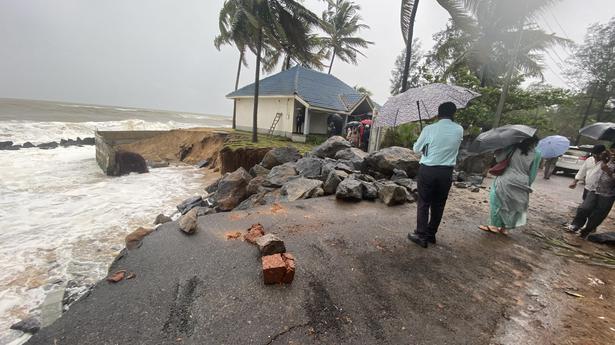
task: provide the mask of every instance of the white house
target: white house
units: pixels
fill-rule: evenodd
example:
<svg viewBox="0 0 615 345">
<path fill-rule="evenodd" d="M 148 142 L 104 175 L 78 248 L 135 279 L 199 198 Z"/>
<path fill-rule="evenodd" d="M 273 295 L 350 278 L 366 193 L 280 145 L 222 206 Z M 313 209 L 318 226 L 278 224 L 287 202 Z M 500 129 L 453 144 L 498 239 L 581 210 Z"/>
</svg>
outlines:
<svg viewBox="0 0 615 345">
<path fill-rule="evenodd" d="M 277 114 L 281 114 L 279 121 L 275 127 L 274 134 L 291 138 L 296 141 L 305 141 L 306 136 L 310 134 L 327 134 L 327 117 L 332 114 L 341 114 L 348 122 L 348 117 L 362 115 L 371 116 L 374 109 L 374 104 L 368 96 L 360 93 L 334 76 L 298 66 L 289 69 L 263 79 L 259 82 L 258 125 L 258 132 L 267 133 L 271 127 Z M 236 101 L 236 124 L 238 130 L 252 130 L 253 116 L 254 84 L 250 84 L 225 96 Z M 301 128 L 297 128 L 298 115 L 302 115 L 304 123 Z"/>
</svg>

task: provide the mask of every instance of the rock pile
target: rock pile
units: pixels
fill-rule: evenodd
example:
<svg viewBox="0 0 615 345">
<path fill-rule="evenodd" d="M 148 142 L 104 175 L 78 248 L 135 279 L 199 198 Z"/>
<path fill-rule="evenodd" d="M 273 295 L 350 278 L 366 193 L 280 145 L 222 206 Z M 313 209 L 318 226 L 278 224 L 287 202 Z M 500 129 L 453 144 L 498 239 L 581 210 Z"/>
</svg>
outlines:
<svg viewBox="0 0 615 345">
<path fill-rule="evenodd" d="M 78 146 L 95 145 L 95 137 L 87 137 L 82 139 L 78 136 L 77 139 L 61 139 L 60 142 L 48 142 L 35 145 L 30 142 L 26 142 L 21 145 L 17 145 L 10 141 L 0 141 L 0 150 L 16 150 L 28 148 L 32 148 L 36 147 L 42 149 L 54 149 L 60 146 L 64 147 L 73 146 Z"/>
<path fill-rule="evenodd" d="M 379 199 L 390 206 L 416 201 L 416 184 L 411 177 L 415 177 L 418 170 L 420 157 L 411 150 L 400 147 L 391 147 L 369 154 L 351 146 L 344 138 L 335 135 L 303 156 L 293 147 L 276 148 L 269 151 L 260 163 L 251 168 L 249 172 L 242 168 L 226 174 L 220 179 L 207 187 L 205 198 L 189 199 L 177 207 L 183 215 L 193 207 L 207 207 L 212 212 L 224 212 L 234 210 L 243 210 L 262 205 L 283 201 L 292 201 L 330 195 L 334 195 L 340 200 L 350 201 L 373 200 Z"/>
</svg>

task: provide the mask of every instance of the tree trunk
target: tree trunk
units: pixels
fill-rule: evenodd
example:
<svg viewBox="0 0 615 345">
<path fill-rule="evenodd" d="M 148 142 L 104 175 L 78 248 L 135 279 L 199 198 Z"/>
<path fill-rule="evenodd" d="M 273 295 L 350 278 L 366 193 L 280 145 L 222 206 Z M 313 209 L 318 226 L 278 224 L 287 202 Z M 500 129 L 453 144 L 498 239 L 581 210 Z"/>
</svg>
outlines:
<svg viewBox="0 0 615 345">
<path fill-rule="evenodd" d="M 589 115 L 594 98 L 596 89 L 594 88 L 592 91 L 592 93 L 584 114 L 580 128 L 580 129 L 584 127 Z M 575 141 L 575 145 L 578 145 L 580 140 L 581 135 L 579 134 L 578 133 Z"/>
<path fill-rule="evenodd" d="M 336 53 L 335 47 L 332 54 L 332 57 L 328 72 L 328 74 L 331 74 L 331 70 L 335 59 Z"/>
<path fill-rule="evenodd" d="M 240 54 L 238 66 L 236 77 L 235 88 L 234 90 L 237 91 L 239 83 L 241 70 L 244 53 L 244 51 L 240 51 Z M 233 109 L 232 126 L 233 129 L 236 129 L 236 99 L 234 99 Z"/>
<path fill-rule="evenodd" d="M 258 104 L 260 77 L 261 52 L 262 48 L 263 30 L 261 27 L 258 32 L 257 45 L 256 59 L 256 63 L 254 97 L 253 119 L 252 142 L 256 143 L 258 140 L 257 132 L 258 130 L 257 123 L 258 115 L 257 117 L 258 109 Z"/>
<path fill-rule="evenodd" d="M 412 9 L 410 20 L 408 27 L 407 39 L 406 44 L 406 56 L 402 78 L 402 82 L 401 93 L 405 92 L 408 87 L 408 80 L 410 64 L 411 59 L 412 55 L 413 31 L 419 0 L 415 0 L 414 5 Z"/>
<path fill-rule="evenodd" d="M 486 65 L 483 65 L 481 69 L 480 83 L 480 87 L 485 87 L 486 85 L 487 73 L 486 69 L 487 69 Z"/>
<path fill-rule="evenodd" d="M 514 68 L 514 62 L 515 61 L 511 62 L 511 66 L 507 72 L 502 91 L 498 104 L 493 125 L 493 128 L 499 127 L 503 110 L 504 104 L 505 106 L 505 101 L 508 95 L 510 85 Z"/>
<path fill-rule="evenodd" d="M 287 54 L 285 59 L 284 62 L 283 66 L 283 70 L 288 70 L 290 68 L 290 64 L 291 58 L 290 54 Z"/>
</svg>

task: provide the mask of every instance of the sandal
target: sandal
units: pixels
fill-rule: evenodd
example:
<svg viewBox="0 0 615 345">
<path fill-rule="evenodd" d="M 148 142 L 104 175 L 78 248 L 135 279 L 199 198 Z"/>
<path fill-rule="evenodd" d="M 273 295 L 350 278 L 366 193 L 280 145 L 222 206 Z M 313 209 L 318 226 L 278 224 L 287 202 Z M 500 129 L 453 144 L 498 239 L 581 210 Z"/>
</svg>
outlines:
<svg viewBox="0 0 615 345">
<path fill-rule="evenodd" d="M 483 231 L 487 232 L 496 233 L 500 233 L 499 229 L 496 227 L 492 226 L 488 226 L 480 225 L 478 228 Z"/>
</svg>

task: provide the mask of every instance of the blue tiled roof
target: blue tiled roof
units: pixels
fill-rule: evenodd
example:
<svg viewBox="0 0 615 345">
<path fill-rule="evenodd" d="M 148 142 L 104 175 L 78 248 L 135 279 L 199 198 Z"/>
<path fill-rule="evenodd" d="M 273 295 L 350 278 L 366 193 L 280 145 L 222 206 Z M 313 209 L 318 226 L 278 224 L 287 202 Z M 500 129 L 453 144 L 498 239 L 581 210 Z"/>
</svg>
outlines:
<svg viewBox="0 0 615 345">
<path fill-rule="evenodd" d="M 289 69 L 263 79 L 260 81 L 259 90 L 259 95 L 266 96 L 298 96 L 312 106 L 343 112 L 351 111 L 364 96 L 351 87 L 332 75 L 327 74 L 298 66 Z M 231 93 L 226 96 L 227 98 L 244 97 L 254 96 L 254 84 L 250 84 Z"/>
</svg>

